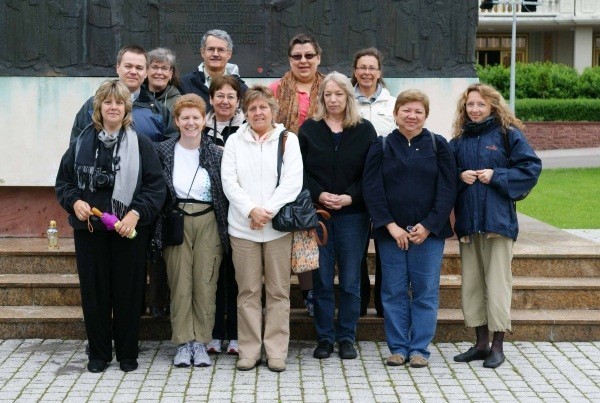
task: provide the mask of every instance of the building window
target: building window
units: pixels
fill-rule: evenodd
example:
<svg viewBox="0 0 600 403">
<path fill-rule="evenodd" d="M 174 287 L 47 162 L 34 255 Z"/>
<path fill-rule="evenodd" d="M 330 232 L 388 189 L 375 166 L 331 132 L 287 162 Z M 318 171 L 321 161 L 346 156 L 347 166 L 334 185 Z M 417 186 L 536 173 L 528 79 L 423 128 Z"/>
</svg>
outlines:
<svg viewBox="0 0 600 403">
<path fill-rule="evenodd" d="M 478 62 L 481 66 L 496 65 L 500 64 L 506 67 L 510 67 L 511 51 L 511 34 L 501 35 L 478 35 L 476 41 L 476 54 Z M 528 39 L 526 35 L 517 35 L 516 40 L 516 62 L 527 62 L 527 45 Z"/>
<path fill-rule="evenodd" d="M 594 55 L 593 66 L 600 66 L 600 34 L 598 34 L 594 36 Z"/>
</svg>

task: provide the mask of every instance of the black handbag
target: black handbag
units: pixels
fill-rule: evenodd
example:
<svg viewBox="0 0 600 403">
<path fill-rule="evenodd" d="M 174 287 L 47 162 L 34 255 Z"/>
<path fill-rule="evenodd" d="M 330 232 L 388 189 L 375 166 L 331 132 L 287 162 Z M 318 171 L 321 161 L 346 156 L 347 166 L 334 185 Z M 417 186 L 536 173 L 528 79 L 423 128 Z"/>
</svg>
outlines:
<svg viewBox="0 0 600 403">
<path fill-rule="evenodd" d="M 164 234 L 163 245 L 168 246 L 178 246 L 183 243 L 184 225 L 184 219 L 183 210 L 176 210 L 168 213 L 165 219 L 164 226 L 165 227 Z"/>
<path fill-rule="evenodd" d="M 284 232 L 303 231 L 307 231 L 318 227 L 319 225 L 316 208 L 314 207 L 310 193 L 308 189 L 303 188 L 297 196 L 295 201 L 285 204 L 279 211 L 272 220 L 272 225 L 275 230 Z M 284 131 L 280 136 L 279 140 L 277 162 L 277 187 L 279 184 L 283 155 L 285 148 L 285 141 L 289 132 Z"/>
</svg>

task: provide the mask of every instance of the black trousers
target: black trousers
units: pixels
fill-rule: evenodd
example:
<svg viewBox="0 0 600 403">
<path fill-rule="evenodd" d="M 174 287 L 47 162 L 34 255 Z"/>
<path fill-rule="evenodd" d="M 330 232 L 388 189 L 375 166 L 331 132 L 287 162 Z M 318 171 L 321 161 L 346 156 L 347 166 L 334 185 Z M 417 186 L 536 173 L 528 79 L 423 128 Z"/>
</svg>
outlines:
<svg viewBox="0 0 600 403">
<path fill-rule="evenodd" d="M 237 303 L 238 287 L 235 278 L 235 271 L 232 259 L 231 248 L 228 252 L 224 253 L 223 259 L 221 263 L 219 276 L 216 293 L 216 303 L 215 320 L 212 335 L 213 339 L 226 340 L 238 340 L 237 323 Z"/>
<path fill-rule="evenodd" d="M 149 232 L 147 227 L 136 228 L 138 236 L 131 240 L 120 236 L 114 231 L 96 231 L 92 233 L 85 230 L 74 231 L 74 239 L 85 326 L 89 343 L 89 359 L 100 359 L 110 362 L 112 358 L 112 339 L 114 339 L 117 362 L 123 359 L 136 359 L 138 355 L 138 344 L 141 306 L 143 294 L 147 247 Z"/>
<path fill-rule="evenodd" d="M 154 262 L 150 261 L 147 265 L 149 282 L 148 287 L 148 306 L 151 308 L 158 308 L 165 309 L 169 303 L 169 291 L 168 278 L 166 270 L 166 265 L 163 255 L 159 253 Z M 141 311 L 145 312 L 144 306 Z"/>
<path fill-rule="evenodd" d="M 370 238 L 368 238 L 361 265 L 361 312 L 366 312 L 369 305 L 371 293 L 367 261 L 368 247 Z M 381 300 L 381 283 L 382 279 L 381 270 L 381 263 L 378 248 L 377 241 L 375 241 L 376 260 L 375 275 L 375 283 L 373 292 L 374 298 L 374 303 L 376 310 L 378 316 L 383 316 L 383 308 Z"/>
</svg>

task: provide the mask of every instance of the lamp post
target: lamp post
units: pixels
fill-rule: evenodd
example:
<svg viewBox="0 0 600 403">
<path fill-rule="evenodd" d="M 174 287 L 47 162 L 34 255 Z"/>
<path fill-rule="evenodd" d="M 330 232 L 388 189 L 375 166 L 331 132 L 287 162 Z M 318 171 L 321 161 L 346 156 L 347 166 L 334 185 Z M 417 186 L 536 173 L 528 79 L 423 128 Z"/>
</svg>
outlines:
<svg viewBox="0 0 600 403">
<path fill-rule="evenodd" d="M 515 111 L 515 92 L 516 70 L 516 37 L 517 15 L 516 11 L 518 6 L 529 6 L 528 11 L 536 11 L 536 6 L 539 5 L 539 1 L 517 0 L 484 0 L 479 7 L 482 9 L 491 9 L 498 4 L 504 4 L 511 5 L 512 11 L 512 26 L 511 49 L 510 78 L 509 103 L 511 109 L 514 114 Z"/>
</svg>

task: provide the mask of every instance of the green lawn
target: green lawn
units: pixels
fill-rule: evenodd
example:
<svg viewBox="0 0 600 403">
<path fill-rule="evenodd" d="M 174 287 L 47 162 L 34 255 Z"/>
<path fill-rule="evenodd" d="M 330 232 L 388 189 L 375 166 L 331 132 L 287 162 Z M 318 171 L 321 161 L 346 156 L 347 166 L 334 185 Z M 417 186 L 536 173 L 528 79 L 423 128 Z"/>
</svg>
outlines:
<svg viewBox="0 0 600 403">
<path fill-rule="evenodd" d="M 585 168 L 583 169 L 557 169 L 543 170 L 538 183 L 526 199 L 516 203 L 518 211 L 559 228 L 568 229 L 600 229 L 600 168 Z"/>
</svg>

